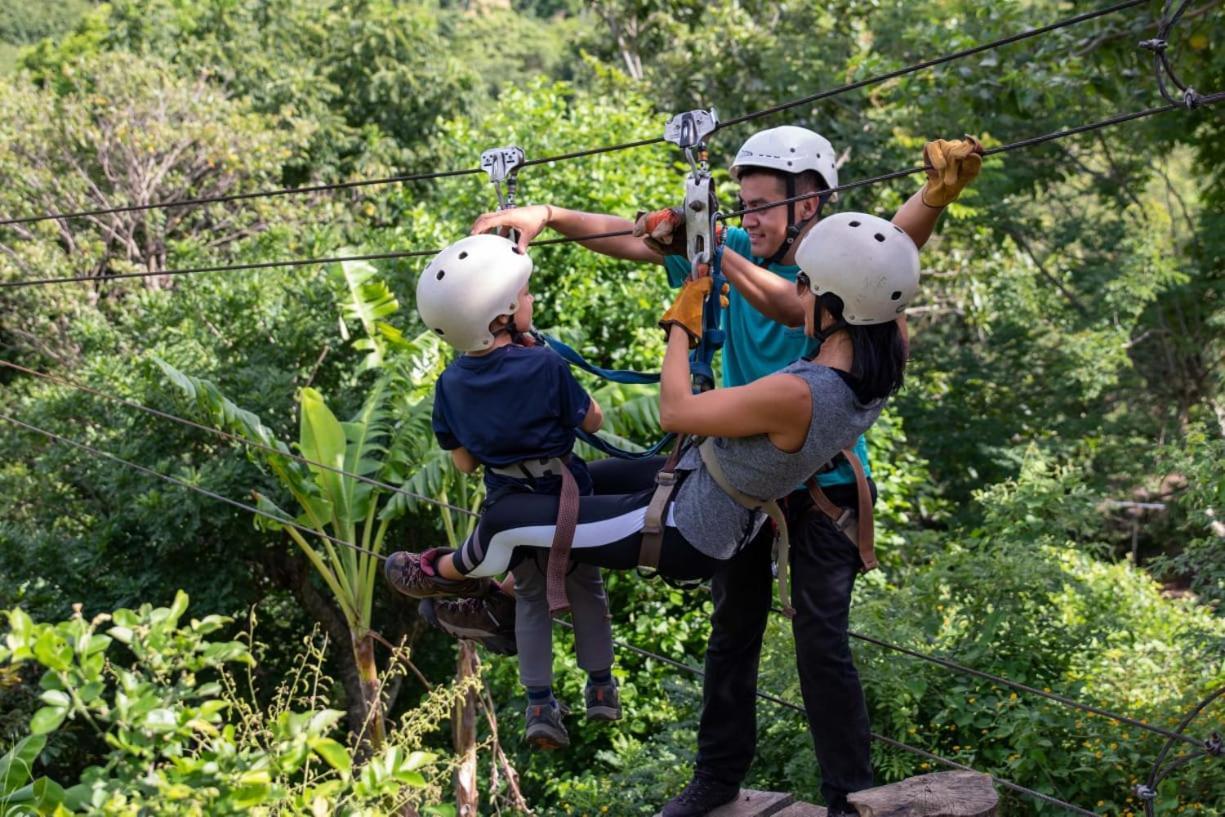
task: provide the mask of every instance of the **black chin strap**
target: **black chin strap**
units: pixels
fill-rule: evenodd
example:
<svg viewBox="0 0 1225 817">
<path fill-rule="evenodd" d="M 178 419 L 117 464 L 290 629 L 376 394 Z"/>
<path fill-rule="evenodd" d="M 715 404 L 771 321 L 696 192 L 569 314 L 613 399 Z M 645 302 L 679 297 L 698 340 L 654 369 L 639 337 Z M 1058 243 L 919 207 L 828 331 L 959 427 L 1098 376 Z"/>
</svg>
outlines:
<svg viewBox="0 0 1225 817">
<path fill-rule="evenodd" d="M 787 206 L 787 232 L 779 247 L 773 255 L 767 259 L 767 264 L 780 264 L 791 248 L 795 241 L 808 224 L 819 216 L 827 199 L 824 195 L 818 197 L 818 205 L 814 215 L 810 218 L 797 222 L 795 218 L 795 203 L 796 190 L 795 175 L 789 174 L 785 178 Z"/>
</svg>

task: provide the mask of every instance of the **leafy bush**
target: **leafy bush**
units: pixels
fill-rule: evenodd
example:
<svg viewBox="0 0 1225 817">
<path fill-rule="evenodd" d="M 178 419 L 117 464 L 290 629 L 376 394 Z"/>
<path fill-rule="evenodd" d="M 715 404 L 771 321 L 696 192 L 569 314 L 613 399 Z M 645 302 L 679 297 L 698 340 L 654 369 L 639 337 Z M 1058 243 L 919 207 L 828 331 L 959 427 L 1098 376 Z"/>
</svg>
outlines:
<svg viewBox="0 0 1225 817">
<path fill-rule="evenodd" d="M 29 733 L 0 758 L 0 813 L 7 815 L 221 815 L 286 813 L 320 815 L 384 815 L 407 803 L 418 803 L 438 791 L 425 776 L 435 766 L 435 755 L 413 750 L 407 740 L 394 741 L 359 765 L 349 748 L 329 735 L 345 713 L 322 707 L 293 712 L 287 705 L 264 715 L 243 704 L 226 669 L 255 663 L 243 641 L 213 639 L 230 621 L 215 615 L 183 622 L 189 599 L 179 592 L 170 608 L 121 609 L 87 620 L 79 614 L 58 624 L 38 624 L 18 608 L 8 612 L 9 631 L 0 652 L 0 662 L 18 665 L 29 662 L 42 667 L 40 707 L 30 720 Z M 35 776 L 34 767 L 49 738 L 68 720 L 81 722 L 103 739 L 108 752 L 67 788 L 46 776 Z M 445 696 L 428 707 L 435 722 L 445 716 L 451 700 Z"/>
</svg>

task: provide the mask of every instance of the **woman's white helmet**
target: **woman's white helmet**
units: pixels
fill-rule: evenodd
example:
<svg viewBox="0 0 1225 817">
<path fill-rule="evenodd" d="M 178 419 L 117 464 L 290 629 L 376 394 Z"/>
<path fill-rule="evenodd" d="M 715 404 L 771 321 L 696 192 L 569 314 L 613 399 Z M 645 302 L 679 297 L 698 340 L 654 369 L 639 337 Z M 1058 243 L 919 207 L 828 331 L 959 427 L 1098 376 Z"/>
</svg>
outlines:
<svg viewBox="0 0 1225 817">
<path fill-rule="evenodd" d="M 463 238 L 438 253 L 419 277 L 416 291 L 417 309 L 425 326 L 462 353 L 490 348 L 494 338 L 488 327 L 499 316 L 517 311 L 519 294 L 528 281 L 533 269 L 532 260 L 509 239 L 491 233 Z"/>
<path fill-rule="evenodd" d="M 739 181 L 741 170 L 751 167 L 765 168 L 789 174 L 798 174 L 807 171 L 816 171 L 831 189 L 838 186 L 836 157 L 833 145 L 824 137 L 809 129 L 796 126 L 781 126 L 758 132 L 747 139 L 739 149 L 730 171 L 732 178 Z M 830 198 L 836 201 L 836 193 Z"/>
<path fill-rule="evenodd" d="M 796 263 L 809 279 L 812 291 L 819 296 L 828 293 L 836 294 L 843 302 L 843 317 L 848 324 L 863 325 L 886 323 L 898 317 L 917 293 L 920 268 L 918 250 L 906 232 L 890 222 L 876 216 L 860 213 L 837 213 L 820 220 L 802 240 L 796 252 Z"/>
</svg>

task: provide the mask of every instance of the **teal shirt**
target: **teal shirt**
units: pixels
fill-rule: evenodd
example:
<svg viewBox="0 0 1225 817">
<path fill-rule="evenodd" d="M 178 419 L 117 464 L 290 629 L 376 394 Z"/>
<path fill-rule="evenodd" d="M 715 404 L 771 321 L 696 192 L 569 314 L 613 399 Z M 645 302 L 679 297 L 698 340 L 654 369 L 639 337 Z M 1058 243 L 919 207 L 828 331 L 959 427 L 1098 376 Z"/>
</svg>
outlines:
<svg viewBox="0 0 1225 817">
<path fill-rule="evenodd" d="M 723 313 L 723 327 L 726 333 L 726 340 L 723 350 L 723 381 L 725 387 L 733 387 L 749 383 L 778 371 L 811 351 L 813 342 L 801 328 L 790 328 L 768 318 L 757 310 L 733 287 L 729 295 L 729 306 Z M 728 228 L 724 234 L 724 245 L 761 266 L 766 266 L 764 260 L 753 256 L 747 232 L 740 228 Z M 665 265 L 671 285 L 680 286 L 691 271 L 686 257 L 670 255 L 665 257 Z M 818 483 L 824 486 L 855 483 L 854 474 L 849 464 L 843 463 L 832 471 L 818 475 Z M 795 281 L 799 268 L 794 265 L 769 264 L 767 269 L 791 282 Z M 865 438 L 860 435 L 853 449 L 864 465 L 867 474 L 871 475 Z"/>
</svg>

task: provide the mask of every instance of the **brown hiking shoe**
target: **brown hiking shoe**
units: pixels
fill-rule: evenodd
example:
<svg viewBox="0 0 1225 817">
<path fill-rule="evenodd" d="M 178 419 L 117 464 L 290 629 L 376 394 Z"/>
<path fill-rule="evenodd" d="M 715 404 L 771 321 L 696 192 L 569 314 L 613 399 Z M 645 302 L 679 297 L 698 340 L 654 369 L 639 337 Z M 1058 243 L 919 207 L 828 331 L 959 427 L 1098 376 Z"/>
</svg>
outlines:
<svg viewBox="0 0 1225 817">
<path fill-rule="evenodd" d="M 439 548 L 422 554 L 402 551 L 391 554 L 384 564 L 384 575 L 393 588 L 403 594 L 420 599 L 444 596 L 477 597 L 485 595 L 497 589 L 496 584 L 489 578 L 473 578 L 457 580 L 449 580 L 438 575 L 432 566 L 438 557 L 452 551 Z"/>
<path fill-rule="evenodd" d="M 456 638 L 476 640 L 492 652 L 513 656 L 517 651 L 515 637 L 515 598 L 500 590 L 496 590 L 488 595 L 478 598 L 423 600 L 419 608 L 420 613 L 431 625 Z"/>
</svg>

